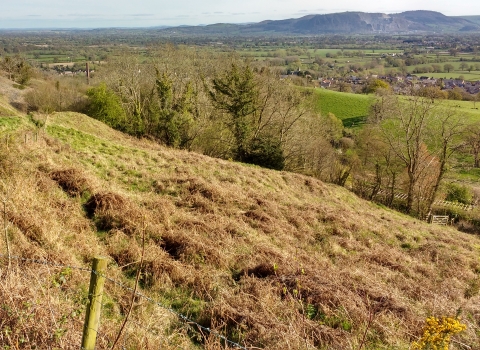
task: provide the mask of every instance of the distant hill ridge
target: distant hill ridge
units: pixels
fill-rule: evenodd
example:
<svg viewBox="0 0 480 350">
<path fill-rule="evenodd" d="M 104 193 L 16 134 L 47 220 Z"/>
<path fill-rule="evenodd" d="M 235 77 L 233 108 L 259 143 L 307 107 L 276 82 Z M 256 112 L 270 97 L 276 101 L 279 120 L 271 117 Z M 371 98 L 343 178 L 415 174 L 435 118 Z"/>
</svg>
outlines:
<svg viewBox="0 0 480 350">
<path fill-rule="evenodd" d="M 422 10 L 408 11 L 396 14 L 356 12 L 348 12 L 317 15 L 309 15 L 299 18 L 280 20 L 268 20 L 257 23 L 245 25 L 225 24 L 216 24 L 200 27 L 185 26 L 165 29 L 162 30 L 177 34 L 262 34 L 266 33 L 289 34 L 357 34 L 380 33 L 437 32 L 475 32 L 480 31 L 480 25 L 477 16 L 463 17 L 456 17 L 446 16 L 439 12 Z"/>
</svg>

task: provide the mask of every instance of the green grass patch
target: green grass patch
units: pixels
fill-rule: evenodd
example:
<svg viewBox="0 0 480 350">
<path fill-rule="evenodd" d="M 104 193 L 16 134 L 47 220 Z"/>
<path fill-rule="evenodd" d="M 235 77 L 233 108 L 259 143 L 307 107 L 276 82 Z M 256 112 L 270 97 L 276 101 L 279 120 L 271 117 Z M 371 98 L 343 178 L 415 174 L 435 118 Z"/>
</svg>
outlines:
<svg viewBox="0 0 480 350">
<path fill-rule="evenodd" d="M 441 102 L 447 107 L 453 108 L 458 114 L 462 115 L 464 122 L 476 122 L 480 121 L 480 103 L 475 103 L 475 104 L 471 101 L 445 100 Z"/>
<path fill-rule="evenodd" d="M 13 131 L 20 127 L 23 123 L 22 119 L 17 117 L 0 117 L 0 133 Z"/>
<path fill-rule="evenodd" d="M 455 171 L 453 172 L 456 174 L 455 178 L 459 180 L 470 181 L 472 181 L 477 182 L 480 178 L 480 168 L 462 168 Z"/>
<path fill-rule="evenodd" d="M 344 93 L 322 89 L 314 89 L 317 96 L 316 105 L 316 110 L 322 114 L 325 115 L 332 112 L 337 118 L 341 119 L 346 127 L 351 127 L 364 122 L 370 111 L 370 109 L 375 99 L 372 95 L 364 95 L 348 93 Z"/>
<path fill-rule="evenodd" d="M 141 152 L 135 148 L 123 147 L 94 135 L 71 128 L 57 125 L 48 125 L 47 130 L 48 133 L 78 152 L 75 156 L 77 157 L 77 161 L 95 171 L 100 178 L 107 179 L 114 174 L 126 188 L 132 191 L 139 192 L 146 192 L 151 190 L 151 186 L 152 180 L 141 170 L 145 169 L 147 164 L 140 166 L 131 161 L 139 157 L 138 153 L 145 157 L 145 152 Z M 155 169 L 153 167 L 150 173 L 154 173 Z"/>
<path fill-rule="evenodd" d="M 99 148 L 102 141 L 93 136 L 79 131 L 71 128 L 66 128 L 56 125 L 47 125 L 47 132 L 51 135 L 66 143 L 67 143 L 75 149 L 80 150 L 86 150 L 91 149 L 91 147 Z"/>
</svg>

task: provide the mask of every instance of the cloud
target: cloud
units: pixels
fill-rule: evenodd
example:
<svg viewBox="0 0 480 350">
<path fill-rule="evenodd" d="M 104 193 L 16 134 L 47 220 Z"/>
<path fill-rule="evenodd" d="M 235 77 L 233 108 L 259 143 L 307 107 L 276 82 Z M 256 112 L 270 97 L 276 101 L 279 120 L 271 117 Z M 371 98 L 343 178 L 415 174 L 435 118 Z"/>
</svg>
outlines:
<svg viewBox="0 0 480 350">
<path fill-rule="evenodd" d="M 304 16 L 312 14 L 316 14 L 316 12 L 314 11 L 306 11 L 304 12 L 299 12 L 293 13 L 293 16 Z"/>
<path fill-rule="evenodd" d="M 130 17 L 152 17 L 155 15 L 151 14 L 133 14 L 129 15 L 126 16 Z"/>
<path fill-rule="evenodd" d="M 65 17 L 88 18 L 99 18 L 103 16 L 96 14 L 74 13 L 72 14 L 68 14 L 64 16 L 65 15 L 58 15 L 58 17 Z"/>
</svg>

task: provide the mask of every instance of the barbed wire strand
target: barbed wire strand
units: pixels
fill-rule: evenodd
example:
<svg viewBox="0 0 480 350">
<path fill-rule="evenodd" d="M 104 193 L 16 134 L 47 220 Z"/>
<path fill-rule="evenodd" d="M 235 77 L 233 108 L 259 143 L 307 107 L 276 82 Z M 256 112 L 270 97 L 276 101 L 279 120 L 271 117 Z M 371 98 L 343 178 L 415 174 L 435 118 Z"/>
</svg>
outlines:
<svg viewBox="0 0 480 350">
<path fill-rule="evenodd" d="M 91 272 L 91 269 L 87 268 L 70 265 L 66 265 L 53 262 L 46 260 L 35 259 L 19 257 L 20 256 L 10 256 L 10 259 L 15 260 L 34 263 L 44 265 L 56 267 L 69 268 L 78 270 L 86 272 Z M 104 334 L 98 330 L 91 328 L 88 329 L 95 331 L 97 335 L 101 337 L 107 341 L 111 341 L 110 340 L 107 335 Z M 5 259 L 9 259 L 8 255 L 0 254 L 0 258 Z M 79 323 L 83 325 L 83 322 L 79 321 L 72 317 L 71 320 L 75 322 Z"/>
<path fill-rule="evenodd" d="M 192 324 L 198 327 L 198 328 L 211 334 L 231 345 L 239 349 L 248 350 L 247 348 L 237 343 L 230 340 L 216 331 L 209 328 L 201 325 L 184 315 L 176 311 L 172 308 L 168 307 L 157 301 L 139 292 L 135 292 L 135 295 L 140 297 L 148 301 L 153 304 L 166 310 L 175 315 L 183 321 L 187 323 Z M 97 275 L 104 278 L 108 281 L 122 288 L 131 292 L 134 292 L 134 289 L 124 284 L 110 278 L 94 270 L 91 271 Z"/>
<path fill-rule="evenodd" d="M 165 335 L 161 333 L 158 329 L 154 330 L 152 326 L 146 326 L 143 324 L 135 320 L 135 318 L 130 318 L 128 322 L 128 323 L 133 324 L 137 328 L 141 329 L 150 334 L 156 340 L 160 340 L 164 345 L 165 343 Z M 191 325 L 186 324 L 190 329 Z M 124 340 L 124 347 L 125 345 L 125 338 Z M 167 340 L 167 345 L 168 343 L 168 338 Z M 127 328 L 125 329 L 128 329 L 128 325 Z M 186 328 L 185 325 L 184 328 Z"/>
<path fill-rule="evenodd" d="M 89 272 L 91 272 L 91 269 L 89 268 L 74 266 L 70 265 L 66 265 L 48 261 L 48 260 L 33 259 L 29 258 L 25 258 L 18 256 L 10 256 L 10 258 L 5 254 L 0 254 L 0 258 L 8 260 L 8 259 L 21 261 L 50 266 L 68 268 Z"/>
<path fill-rule="evenodd" d="M 222 340 L 226 343 L 243 350 L 248 350 L 247 348 L 237 343 L 230 340 L 216 331 L 201 325 L 184 315 L 176 311 L 172 308 L 168 307 L 157 301 L 139 292 L 135 292 L 135 295 L 140 297 L 155 305 L 164 309 L 175 315 L 182 321 L 191 325 L 193 324 L 201 330 L 205 331 Z M 126 285 L 96 271 L 88 268 L 81 267 L 56 263 L 45 260 L 26 258 L 18 256 L 9 256 L 4 254 L 0 254 L 0 258 L 5 259 L 15 260 L 57 267 L 69 268 L 87 272 L 92 272 L 101 277 L 125 290 L 132 292 L 134 292 L 134 289 Z"/>
</svg>

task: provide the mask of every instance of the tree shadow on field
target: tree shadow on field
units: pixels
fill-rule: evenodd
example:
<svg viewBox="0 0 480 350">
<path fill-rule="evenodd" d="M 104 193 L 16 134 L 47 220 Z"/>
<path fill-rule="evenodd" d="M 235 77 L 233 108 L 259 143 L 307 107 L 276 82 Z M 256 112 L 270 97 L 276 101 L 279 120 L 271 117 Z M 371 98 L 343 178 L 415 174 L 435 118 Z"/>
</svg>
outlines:
<svg viewBox="0 0 480 350">
<path fill-rule="evenodd" d="M 357 127 L 366 123 L 367 117 L 365 116 L 355 116 L 357 117 L 353 117 L 342 119 L 342 124 L 343 122 L 344 127 L 348 128 Z"/>
</svg>

